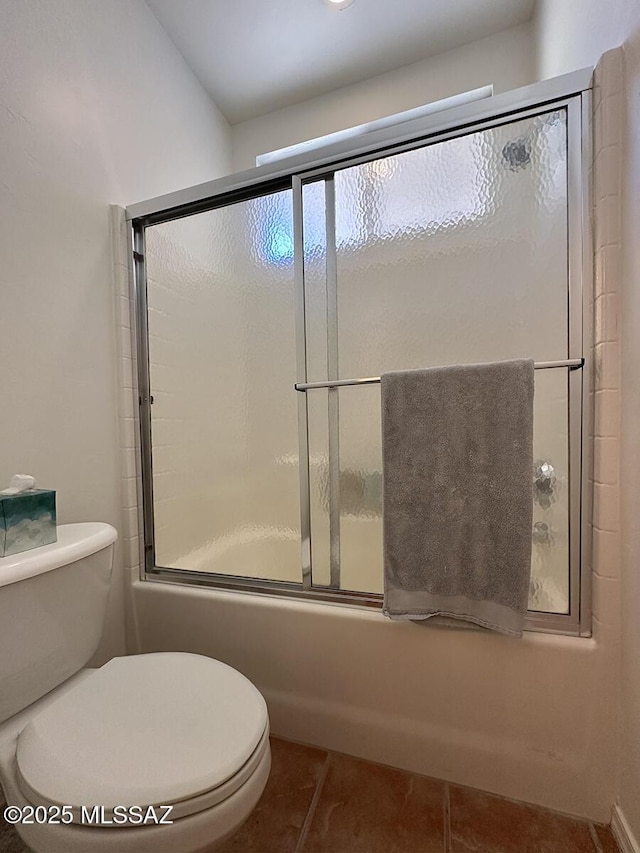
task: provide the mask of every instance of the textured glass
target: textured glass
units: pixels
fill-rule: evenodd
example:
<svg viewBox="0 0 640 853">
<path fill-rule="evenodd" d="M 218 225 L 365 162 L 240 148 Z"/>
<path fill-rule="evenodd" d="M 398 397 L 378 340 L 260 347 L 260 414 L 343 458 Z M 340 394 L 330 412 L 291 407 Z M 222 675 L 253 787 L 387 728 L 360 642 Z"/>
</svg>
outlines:
<svg viewBox="0 0 640 853">
<path fill-rule="evenodd" d="M 534 403 L 534 448 L 533 497 L 532 566 L 529 605 L 530 610 L 567 613 L 569 608 L 569 463 L 568 424 L 568 371 L 563 370 L 536 371 Z M 547 463 L 554 472 L 553 479 L 535 478 L 536 463 Z"/>
<path fill-rule="evenodd" d="M 530 357 L 542 362 L 568 357 L 567 211 L 566 112 L 560 110 L 338 171 L 335 175 L 338 296 L 338 345 L 340 378 L 367 377 L 391 370 Z M 340 456 L 341 588 L 376 592 L 382 590 L 380 401 L 378 387 L 347 387 L 340 390 Z M 535 505 L 534 516 L 531 608 L 566 613 L 568 600 L 568 433 L 567 370 L 536 372 L 535 429 L 535 459 L 551 461 L 558 475 L 556 493 L 550 506 Z M 317 276 L 306 282 L 311 299 L 308 322 L 327 333 L 326 308 L 319 292 L 326 284 Z M 317 346 L 309 350 L 309 371 L 315 380 L 326 378 L 326 354 Z M 321 435 L 326 426 L 326 410 L 318 404 L 310 413 L 310 435 Z M 317 235 L 320 210 L 305 210 L 305 229 Z M 314 256 L 311 236 L 306 245 L 306 257 Z M 326 536 L 312 525 L 312 536 Z M 311 442 L 312 455 L 322 439 Z"/>
<path fill-rule="evenodd" d="M 382 559 L 382 468 L 380 386 L 360 386 L 340 388 L 340 477 L 341 587 L 345 589 L 379 593 L 383 592 Z"/>
<path fill-rule="evenodd" d="M 300 556 L 297 414 L 295 391 L 296 363 L 291 192 L 283 192 L 147 228 L 147 256 L 152 424 L 156 564 L 160 566 L 277 580 L 301 581 Z"/>
<path fill-rule="evenodd" d="M 308 416 L 310 508 L 311 532 L 311 553 L 313 584 L 317 586 L 329 586 L 331 577 L 330 572 L 330 523 L 329 519 L 330 501 L 329 494 L 328 395 L 326 390 L 320 389 L 307 394 Z"/>
<path fill-rule="evenodd" d="M 567 358 L 567 200 L 565 111 L 557 111 L 336 172 L 336 214 L 339 316 L 340 377 L 375 375 L 389 370 L 530 356 L 540 361 Z"/>
</svg>

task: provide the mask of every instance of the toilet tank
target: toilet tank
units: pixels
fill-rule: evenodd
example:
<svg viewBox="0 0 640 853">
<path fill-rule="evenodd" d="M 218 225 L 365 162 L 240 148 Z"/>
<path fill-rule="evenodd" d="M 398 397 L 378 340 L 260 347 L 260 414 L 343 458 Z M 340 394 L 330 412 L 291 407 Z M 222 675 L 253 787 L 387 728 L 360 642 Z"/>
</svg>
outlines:
<svg viewBox="0 0 640 853">
<path fill-rule="evenodd" d="M 102 634 L 109 591 L 116 531 L 111 525 L 95 522 L 57 526 L 58 542 L 0 559 L 0 723 L 40 698 L 84 667 L 95 653 Z"/>
</svg>

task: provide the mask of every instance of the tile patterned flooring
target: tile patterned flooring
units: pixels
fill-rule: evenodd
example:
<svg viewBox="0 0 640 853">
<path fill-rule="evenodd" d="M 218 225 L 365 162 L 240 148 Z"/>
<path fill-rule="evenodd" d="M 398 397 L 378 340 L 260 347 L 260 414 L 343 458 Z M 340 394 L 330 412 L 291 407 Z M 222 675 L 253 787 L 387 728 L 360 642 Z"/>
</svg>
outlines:
<svg viewBox="0 0 640 853">
<path fill-rule="evenodd" d="M 219 849 L 220 853 L 618 853 L 618 848 L 609 828 L 595 825 L 542 809 L 346 756 L 272 738 L 272 773 L 263 797 L 250 819 L 235 836 Z"/>
<path fill-rule="evenodd" d="M 216 849 L 216 853 L 618 853 L 618 848 L 609 828 L 573 819 L 550 811 L 304 745 L 272 738 L 272 772 L 263 796 L 250 818 L 235 836 Z M 12 829 L 0 823 L 0 853 L 29 853 Z"/>
</svg>

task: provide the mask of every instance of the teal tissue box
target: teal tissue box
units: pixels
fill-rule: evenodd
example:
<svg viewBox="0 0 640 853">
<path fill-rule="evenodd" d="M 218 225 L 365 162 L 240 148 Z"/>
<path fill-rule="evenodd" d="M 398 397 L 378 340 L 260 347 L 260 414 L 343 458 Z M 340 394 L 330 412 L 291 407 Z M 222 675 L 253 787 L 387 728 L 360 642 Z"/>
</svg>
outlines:
<svg viewBox="0 0 640 853">
<path fill-rule="evenodd" d="M 55 491 L 34 489 L 13 495 L 0 495 L 0 557 L 5 557 L 57 541 Z"/>
</svg>

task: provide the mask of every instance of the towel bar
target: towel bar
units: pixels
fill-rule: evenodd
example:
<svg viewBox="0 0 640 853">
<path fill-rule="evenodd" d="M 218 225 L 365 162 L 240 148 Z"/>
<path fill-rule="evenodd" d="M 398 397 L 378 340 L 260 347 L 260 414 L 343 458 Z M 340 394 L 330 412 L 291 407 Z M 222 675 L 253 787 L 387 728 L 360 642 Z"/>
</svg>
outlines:
<svg viewBox="0 0 640 853">
<path fill-rule="evenodd" d="M 364 378 L 337 380 L 329 380 L 320 382 L 304 383 L 296 383 L 294 387 L 296 391 L 305 392 L 308 390 L 347 386 L 373 384 L 380 383 L 380 377 L 368 377 Z M 534 362 L 534 369 L 548 369 L 565 367 L 571 369 L 581 369 L 584 365 L 584 358 L 576 358 L 557 361 L 539 362 Z"/>
</svg>

